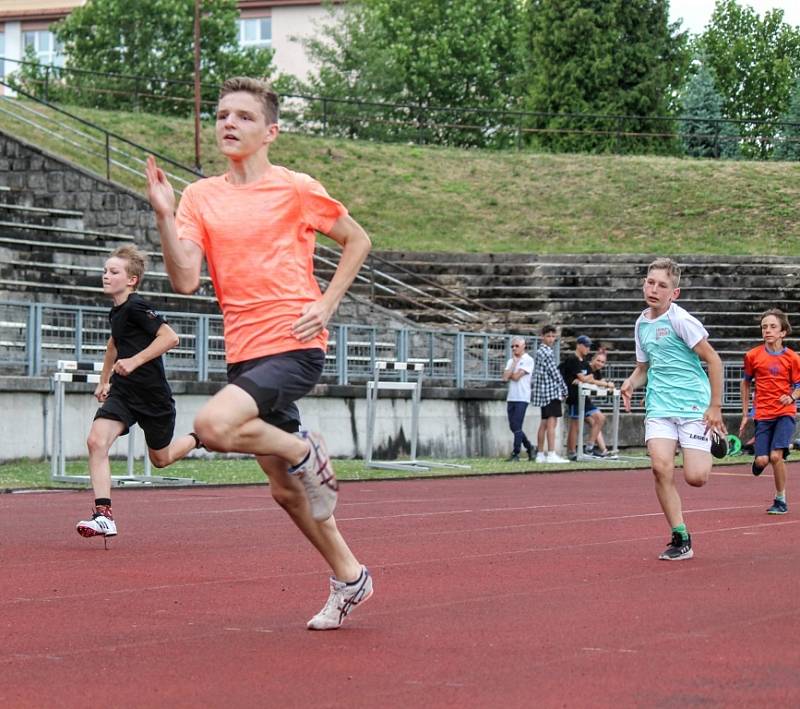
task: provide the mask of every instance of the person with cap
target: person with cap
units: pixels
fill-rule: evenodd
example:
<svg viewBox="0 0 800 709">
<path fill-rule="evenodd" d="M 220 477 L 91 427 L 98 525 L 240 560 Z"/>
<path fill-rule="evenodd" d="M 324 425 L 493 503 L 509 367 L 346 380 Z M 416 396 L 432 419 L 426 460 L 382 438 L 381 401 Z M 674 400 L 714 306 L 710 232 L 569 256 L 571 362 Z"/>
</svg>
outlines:
<svg viewBox="0 0 800 709">
<path fill-rule="evenodd" d="M 592 340 L 586 334 L 581 334 L 576 339 L 575 351 L 567 356 L 561 364 L 562 375 L 568 386 L 567 406 L 568 410 L 569 425 L 567 439 L 567 455 L 570 460 L 575 460 L 577 456 L 578 414 L 579 400 L 578 383 L 594 383 L 594 378 L 591 373 L 588 356 L 592 346 Z M 603 422 L 602 415 L 587 396 L 585 404 L 584 417 L 590 424 L 590 440 L 596 440 Z"/>
</svg>

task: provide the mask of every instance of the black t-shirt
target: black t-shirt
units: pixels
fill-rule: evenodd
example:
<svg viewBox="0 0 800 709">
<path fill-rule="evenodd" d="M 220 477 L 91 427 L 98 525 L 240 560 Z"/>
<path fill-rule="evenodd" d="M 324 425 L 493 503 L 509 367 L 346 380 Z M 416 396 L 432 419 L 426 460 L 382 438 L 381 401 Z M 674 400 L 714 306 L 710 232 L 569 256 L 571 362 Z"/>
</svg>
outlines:
<svg viewBox="0 0 800 709">
<path fill-rule="evenodd" d="M 574 384 L 577 374 L 587 374 L 590 368 L 587 360 L 582 360 L 574 353 L 570 353 L 562 363 L 560 368 L 563 377 L 568 386 L 568 390 L 567 405 L 578 405 L 578 391 L 577 384 Z"/>
<path fill-rule="evenodd" d="M 164 318 L 136 293 L 132 293 L 125 303 L 111 308 L 109 315 L 112 336 L 117 350 L 117 359 L 126 359 L 134 356 L 149 346 L 153 341 L 159 328 L 165 323 Z M 141 403 L 160 402 L 171 397 L 171 390 L 166 378 L 162 357 L 160 356 L 142 365 L 127 376 L 112 374 L 111 381 L 111 392 Z"/>
</svg>

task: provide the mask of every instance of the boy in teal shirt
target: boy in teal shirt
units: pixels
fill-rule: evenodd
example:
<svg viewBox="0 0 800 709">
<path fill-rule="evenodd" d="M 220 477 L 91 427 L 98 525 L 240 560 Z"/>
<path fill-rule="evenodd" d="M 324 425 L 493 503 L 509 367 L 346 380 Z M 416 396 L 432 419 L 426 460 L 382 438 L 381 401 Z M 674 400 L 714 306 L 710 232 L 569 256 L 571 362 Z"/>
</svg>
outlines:
<svg viewBox="0 0 800 709">
<path fill-rule="evenodd" d="M 645 440 L 651 460 L 658 500 L 672 531 L 670 543 L 659 558 L 663 560 L 681 560 L 693 557 L 691 537 L 684 522 L 680 497 L 674 481 L 674 458 L 678 441 L 683 452 L 685 480 L 692 486 L 701 487 L 707 482 L 712 466 L 710 431 L 726 433 L 721 412 L 723 368 L 720 358 L 708 341 L 708 333 L 700 322 L 673 301 L 679 297 L 680 267 L 669 258 L 660 258 L 650 264 L 643 288 L 647 307 L 636 321 L 635 334 L 637 363 L 632 375 L 622 384 L 621 393 L 626 411 L 630 411 L 632 392 L 646 384 Z M 707 364 L 708 376 L 703 370 L 701 360 Z"/>
</svg>

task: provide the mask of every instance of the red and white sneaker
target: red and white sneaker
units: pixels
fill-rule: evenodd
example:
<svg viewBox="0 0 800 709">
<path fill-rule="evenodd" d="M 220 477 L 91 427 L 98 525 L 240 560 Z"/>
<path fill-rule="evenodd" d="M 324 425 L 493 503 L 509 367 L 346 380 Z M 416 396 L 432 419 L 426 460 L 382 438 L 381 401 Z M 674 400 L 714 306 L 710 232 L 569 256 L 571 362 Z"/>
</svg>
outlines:
<svg viewBox="0 0 800 709">
<path fill-rule="evenodd" d="M 117 536 L 117 530 L 116 525 L 113 519 L 109 518 L 98 512 L 94 512 L 91 519 L 78 522 L 76 529 L 81 536 L 86 537 L 102 536 L 106 538 Z"/>
</svg>

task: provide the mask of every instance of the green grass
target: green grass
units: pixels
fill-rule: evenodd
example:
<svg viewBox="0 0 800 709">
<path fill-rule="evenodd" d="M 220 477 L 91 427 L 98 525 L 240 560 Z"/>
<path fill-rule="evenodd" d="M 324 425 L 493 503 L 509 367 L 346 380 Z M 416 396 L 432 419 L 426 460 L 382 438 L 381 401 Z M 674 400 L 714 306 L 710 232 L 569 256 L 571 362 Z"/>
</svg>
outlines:
<svg viewBox="0 0 800 709">
<path fill-rule="evenodd" d="M 585 470 L 649 468 L 649 460 L 553 464 L 533 464 L 524 459 L 518 463 L 510 463 L 497 459 L 474 458 L 449 460 L 445 462 L 469 465 L 470 469 L 438 467 L 425 471 L 407 472 L 369 468 L 360 460 L 337 460 L 334 465 L 339 480 L 365 480 L 423 478 L 501 474 L 534 474 L 571 472 Z M 162 470 L 153 469 L 153 474 L 181 478 L 190 478 L 210 484 L 250 484 L 263 482 L 266 478 L 253 458 L 188 458 Z M 50 489 L 87 488 L 86 484 L 51 483 L 49 461 L 18 460 L 0 464 L 0 492 L 24 489 Z M 72 475 L 87 475 L 87 460 L 67 461 L 66 472 Z M 125 460 L 113 460 L 112 475 L 127 475 Z M 740 464 L 748 459 L 737 456 L 720 461 L 715 461 L 715 465 Z M 628 455 L 643 456 L 644 450 L 625 451 Z M 142 462 L 137 460 L 135 474 L 142 475 Z"/>
<path fill-rule="evenodd" d="M 283 134 L 271 150 L 272 161 L 317 176 L 334 196 L 342 200 L 372 235 L 376 250 L 558 254 L 565 253 L 770 254 L 794 253 L 800 237 L 800 165 L 796 163 L 696 160 L 646 156 L 562 155 L 425 147 L 340 140 Z M 194 160 L 193 123 L 190 119 L 162 118 L 154 115 L 70 108 L 74 112 L 136 142 L 190 165 Z M 48 150 L 86 161 L 85 152 L 67 146 L 61 139 L 4 118 L 4 129 L 23 135 Z M 202 151 L 205 174 L 213 174 L 225 169 L 214 148 L 213 126 L 203 126 Z M 114 173 L 136 190 L 142 191 L 142 180 Z M 105 169 L 97 159 L 94 169 Z"/>
</svg>

